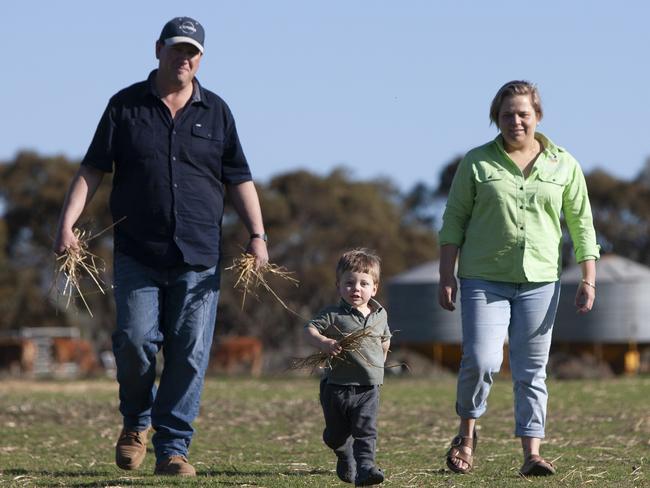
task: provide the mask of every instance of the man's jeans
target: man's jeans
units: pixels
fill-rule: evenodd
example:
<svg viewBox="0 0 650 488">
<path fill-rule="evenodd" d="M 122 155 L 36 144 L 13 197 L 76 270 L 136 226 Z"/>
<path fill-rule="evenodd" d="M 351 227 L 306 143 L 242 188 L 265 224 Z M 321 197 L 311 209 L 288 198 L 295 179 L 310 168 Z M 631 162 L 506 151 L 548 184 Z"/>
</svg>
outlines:
<svg viewBox="0 0 650 488">
<path fill-rule="evenodd" d="M 208 269 L 187 265 L 166 269 L 158 269 L 145 266 L 128 256 L 116 252 L 114 262 L 114 293 L 116 305 L 117 326 L 113 336 L 113 349 L 116 361 L 119 386 L 120 407 L 125 429 L 132 431 L 141 431 L 152 425 L 157 432 L 152 438 L 158 462 L 172 455 L 187 455 L 193 432 L 191 424 L 198 412 L 205 371 L 209 361 L 219 293 L 219 275 L 218 266 Z M 156 374 L 156 353 L 163 347 L 164 367 L 157 389 L 155 384 Z"/>
<path fill-rule="evenodd" d="M 559 298 L 560 282 L 544 283 L 509 283 L 471 279 L 461 279 L 462 328 L 463 332 L 463 352 L 458 380 L 456 411 L 461 418 L 478 418 L 487 410 L 487 399 L 493 380 L 493 374 L 499 371 L 502 362 L 504 340 L 508 337 L 510 366 L 512 375 L 515 409 L 515 436 L 543 438 L 545 433 L 545 422 L 547 401 L 546 370 L 552 335 L 552 330 Z"/>
</svg>

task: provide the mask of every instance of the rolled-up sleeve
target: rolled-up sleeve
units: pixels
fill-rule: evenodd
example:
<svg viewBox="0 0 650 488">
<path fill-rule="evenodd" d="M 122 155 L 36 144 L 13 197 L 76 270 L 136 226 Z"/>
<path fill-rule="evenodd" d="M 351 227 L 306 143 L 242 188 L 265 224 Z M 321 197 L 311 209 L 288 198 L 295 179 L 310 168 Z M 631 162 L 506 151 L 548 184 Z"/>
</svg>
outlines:
<svg viewBox="0 0 650 488">
<path fill-rule="evenodd" d="M 454 176 L 443 216 L 443 224 L 439 234 L 439 241 L 440 245 L 453 244 L 459 247 L 463 244 L 468 221 L 471 217 L 475 193 L 475 186 L 472 167 L 468 154 L 460 163 Z"/>
<path fill-rule="evenodd" d="M 593 223 L 591 208 L 588 196 L 586 181 L 578 163 L 574 161 L 574 166 L 570 182 L 565 188 L 563 195 L 563 205 L 562 209 L 569 232 L 573 243 L 576 261 L 581 262 L 588 260 L 597 260 L 600 256 L 600 248 L 596 240 L 596 235 Z"/>
</svg>

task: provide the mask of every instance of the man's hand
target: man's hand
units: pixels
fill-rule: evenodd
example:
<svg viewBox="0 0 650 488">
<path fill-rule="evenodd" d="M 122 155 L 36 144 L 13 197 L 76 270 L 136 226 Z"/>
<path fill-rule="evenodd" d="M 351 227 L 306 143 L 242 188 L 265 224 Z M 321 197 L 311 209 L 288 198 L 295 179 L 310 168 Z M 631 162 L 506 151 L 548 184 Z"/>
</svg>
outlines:
<svg viewBox="0 0 650 488">
<path fill-rule="evenodd" d="M 266 243 L 263 239 L 257 238 L 252 238 L 249 242 L 247 249 L 247 253 L 251 254 L 256 258 L 255 263 L 256 270 L 264 266 L 268 263 L 269 259 L 267 247 Z"/>
<path fill-rule="evenodd" d="M 63 254 L 69 247 L 74 249 L 78 247 L 78 240 L 71 228 L 60 228 L 58 232 L 54 241 L 53 247 L 53 251 L 58 255 Z"/>
</svg>

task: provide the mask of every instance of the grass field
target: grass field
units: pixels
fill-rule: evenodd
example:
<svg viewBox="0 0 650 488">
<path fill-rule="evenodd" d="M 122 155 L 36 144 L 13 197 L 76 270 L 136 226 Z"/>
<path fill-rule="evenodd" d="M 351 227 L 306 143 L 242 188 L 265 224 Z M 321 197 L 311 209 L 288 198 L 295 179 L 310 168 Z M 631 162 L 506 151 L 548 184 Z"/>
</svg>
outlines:
<svg viewBox="0 0 650 488">
<path fill-rule="evenodd" d="M 295 378 L 285 379 L 208 379 L 190 457 L 198 472 L 197 478 L 181 480 L 152 476 L 154 457 L 150 447 L 144 466 L 136 472 L 123 472 L 113 465 L 114 444 L 119 428 L 116 385 L 108 380 L 76 382 L 0 382 L 0 487 L 17 486 L 121 487 L 132 486 L 309 487 L 347 486 L 336 479 L 334 457 L 321 442 L 322 420 L 317 398 L 316 378 Z M 469 475 L 453 475 L 445 468 L 444 454 L 457 426 L 453 410 L 455 382 L 450 376 L 438 379 L 389 379 L 382 391 L 377 460 L 388 476 L 384 487 L 511 487 L 531 486 L 576 487 L 650 487 L 650 378 L 621 378 L 613 380 L 549 382 L 550 396 L 547 436 L 542 453 L 558 465 L 558 474 L 553 478 L 526 480 L 516 474 L 522 461 L 518 440 L 513 438 L 512 397 L 509 378 L 499 378 L 492 391 L 489 412 L 481 419 L 475 471 Z"/>
</svg>

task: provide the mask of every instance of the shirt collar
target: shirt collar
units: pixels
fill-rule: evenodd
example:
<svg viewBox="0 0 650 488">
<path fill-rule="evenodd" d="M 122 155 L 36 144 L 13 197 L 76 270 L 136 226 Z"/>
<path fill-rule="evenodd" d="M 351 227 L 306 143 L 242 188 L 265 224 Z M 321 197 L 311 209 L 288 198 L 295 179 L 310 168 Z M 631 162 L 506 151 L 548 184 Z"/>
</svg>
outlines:
<svg viewBox="0 0 650 488">
<path fill-rule="evenodd" d="M 347 302 L 341 298 L 339 304 L 340 307 L 345 311 L 349 313 L 361 313 L 357 309 L 353 307 Z M 381 311 L 383 307 L 382 307 L 380 303 L 373 298 L 372 297 L 368 303 L 372 314 Z"/>
<path fill-rule="evenodd" d="M 194 78 L 192 82 L 193 82 L 193 92 L 189 103 L 200 103 L 205 105 L 204 98 L 203 89 L 197 78 Z M 148 75 L 148 82 L 146 88 L 146 93 L 157 98 L 160 98 L 156 85 L 155 80 L 157 69 L 155 69 Z"/>
</svg>

